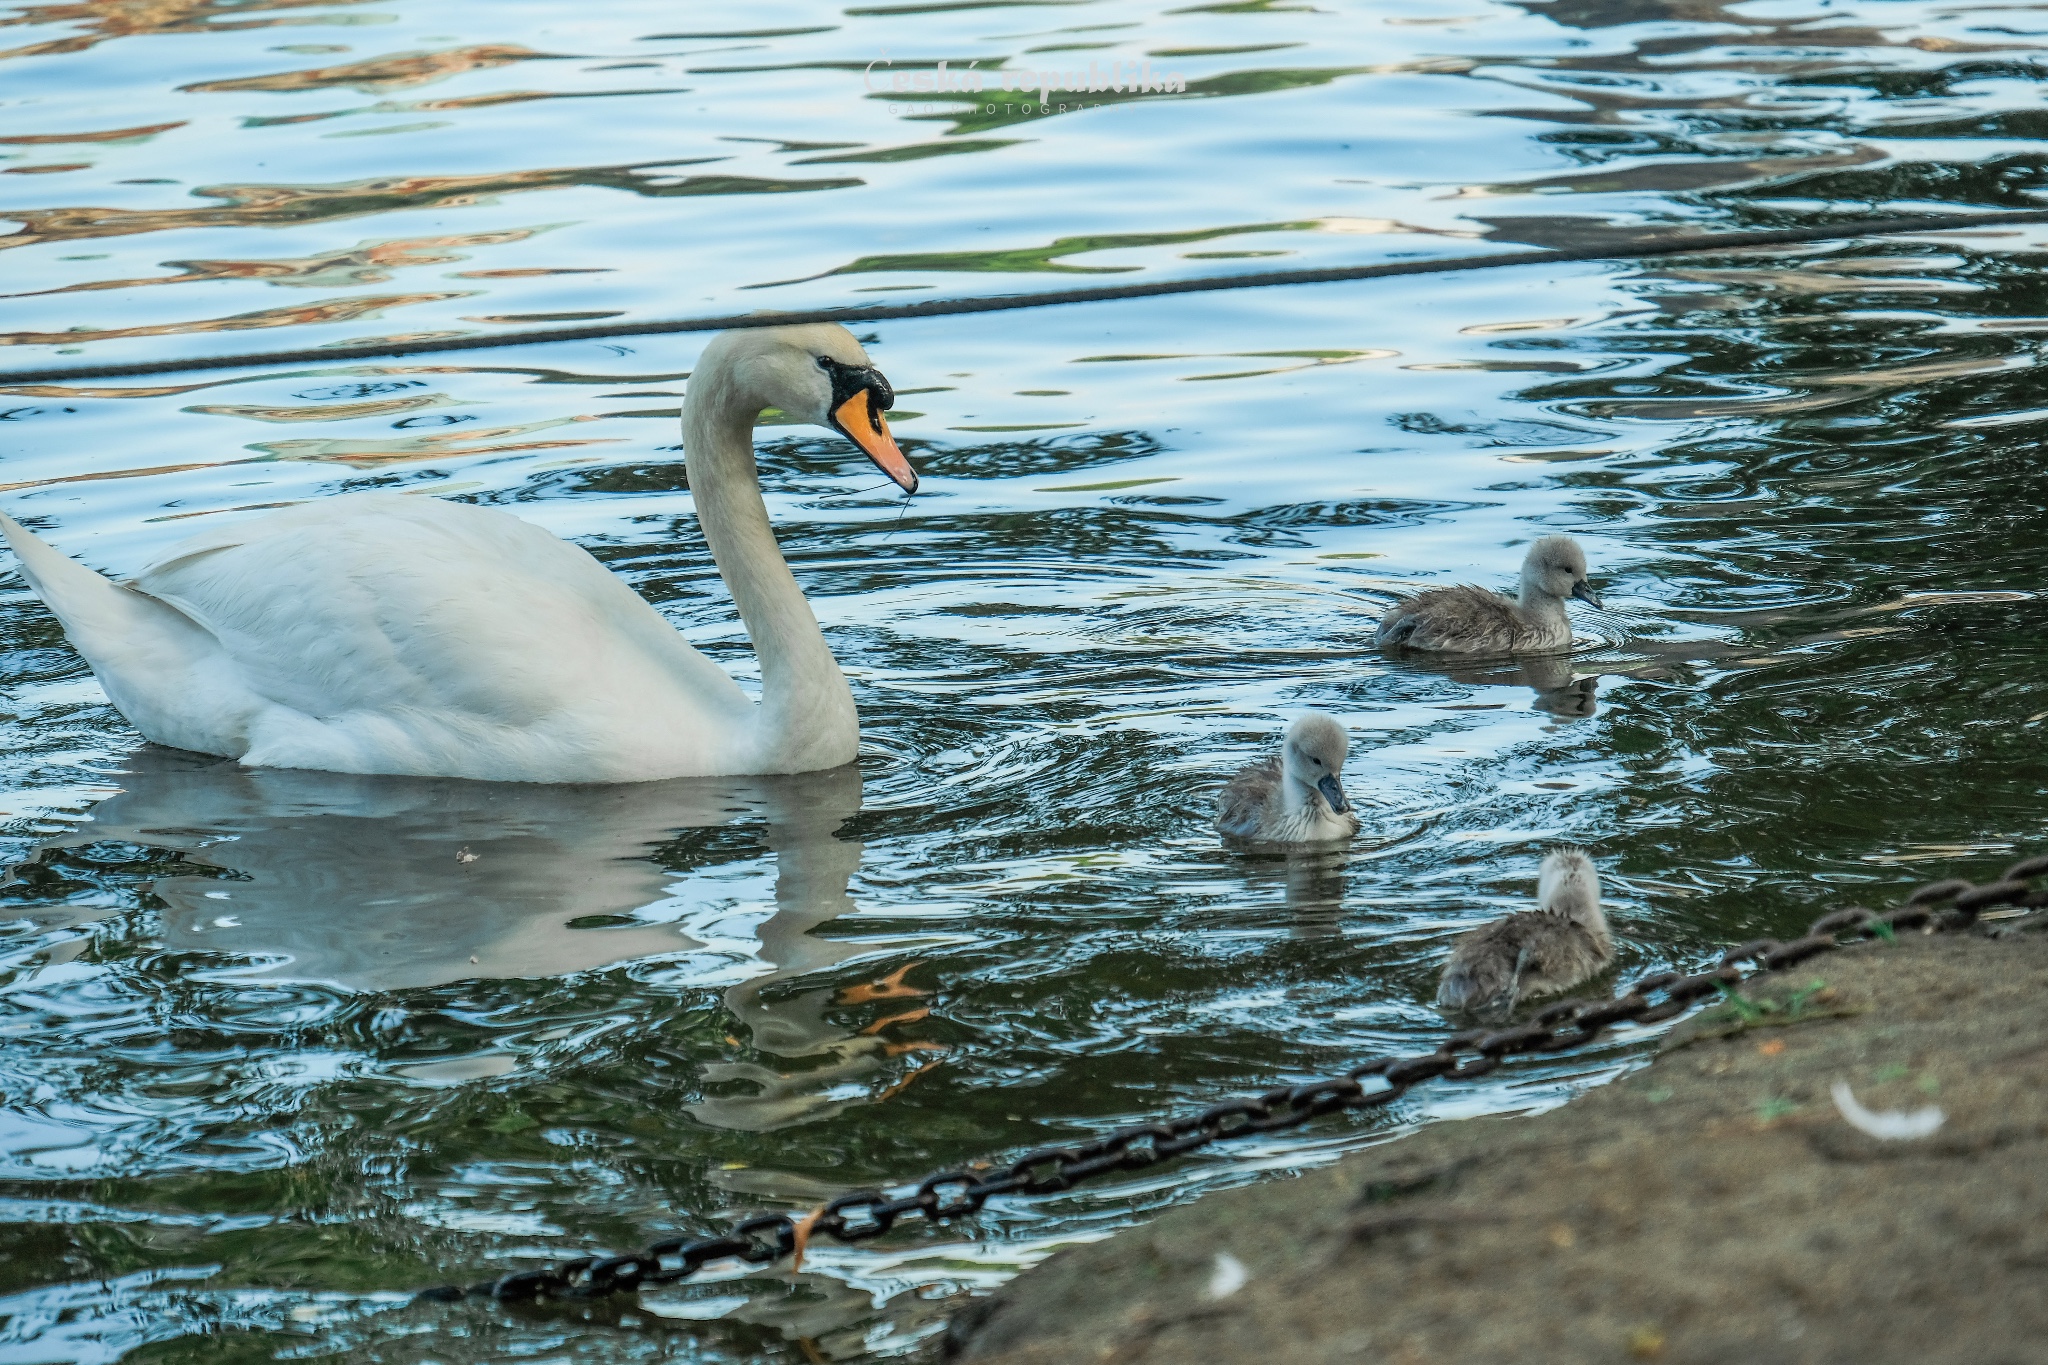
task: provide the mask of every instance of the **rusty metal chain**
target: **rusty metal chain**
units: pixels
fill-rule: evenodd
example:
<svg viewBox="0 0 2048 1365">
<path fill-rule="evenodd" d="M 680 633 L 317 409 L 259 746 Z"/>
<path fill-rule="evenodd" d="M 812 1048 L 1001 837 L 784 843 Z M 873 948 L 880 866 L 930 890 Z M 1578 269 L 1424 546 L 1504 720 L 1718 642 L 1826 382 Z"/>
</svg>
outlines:
<svg viewBox="0 0 2048 1365">
<path fill-rule="evenodd" d="M 1054 1194 L 1104 1174 L 1141 1170 L 1219 1142 L 1290 1129 L 1333 1111 L 1384 1108 L 1427 1080 L 1470 1080 L 1490 1073 L 1512 1056 L 1562 1052 L 1592 1044 L 1615 1025 L 1660 1023 L 1760 973 L 1786 968 L 1856 943 L 1914 931 L 1932 933 L 1967 928 L 1988 908 L 2048 906 L 2048 893 L 2029 884 L 2048 873 L 2048 854 L 2016 862 L 1995 881 L 1979 885 L 1955 878 L 1920 887 L 1897 909 L 1881 913 L 1858 907 L 1830 912 L 1790 942 L 1764 937 L 1729 948 L 1707 971 L 1653 973 L 1606 1000 L 1569 999 L 1552 1004 L 1514 1028 L 1469 1030 L 1449 1036 L 1431 1053 L 1371 1060 L 1332 1077 L 1213 1105 L 1199 1112 L 1125 1128 L 1090 1142 L 1037 1149 L 1009 1162 L 951 1169 L 928 1176 L 902 1195 L 866 1189 L 835 1198 L 806 1220 L 783 1212 L 750 1217 L 717 1237 L 669 1239 L 628 1254 L 583 1257 L 556 1266 L 514 1272 L 484 1283 L 425 1290 L 418 1301 L 592 1299 L 686 1279 L 710 1263 L 731 1259 L 762 1267 L 794 1253 L 808 1235 L 855 1243 L 884 1235 L 902 1218 L 913 1214 L 934 1223 L 975 1214 L 994 1196 Z"/>
</svg>

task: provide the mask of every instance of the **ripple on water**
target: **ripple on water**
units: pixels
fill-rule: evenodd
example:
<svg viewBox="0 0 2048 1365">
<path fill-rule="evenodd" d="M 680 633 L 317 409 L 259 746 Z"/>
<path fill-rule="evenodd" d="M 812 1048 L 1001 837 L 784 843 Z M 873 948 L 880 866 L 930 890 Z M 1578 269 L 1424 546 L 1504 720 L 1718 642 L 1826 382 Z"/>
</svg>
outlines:
<svg viewBox="0 0 2048 1365">
<path fill-rule="evenodd" d="M 370 1360 L 422 1331 L 460 1358 L 859 1360 L 897 1355 L 934 1327 L 945 1299 L 1200 1192 L 1315 1163 L 1433 1119 L 1543 1107 L 1634 1063 L 1636 1035 L 1396 1107 L 858 1247 L 813 1246 L 802 1270 L 720 1277 L 573 1323 L 403 1307 L 409 1289 L 678 1234 L 1197 1105 L 1437 1039 L 1433 977 L 1452 936 L 1527 901 L 1549 843 L 1596 850 L 1627 973 L 1658 968 L 1951 869 L 1978 875 L 2044 838 L 2036 355 L 2048 230 L 2029 226 L 1624 265 L 1598 263 L 894 324 L 862 334 L 907 401 L 893 415 L 925 486 L 906 503 L 839 440 L 766 420 L 759 440 L 770 513 L 860 698 L 865 740 L 858 772 L 560 791 L 257 772 L 142 749 L 20 583 L 0 584 L 8 877 L 0 887 L 0 1320 L 9 1348 L 51 1361 L 291 1350 Z M 1 111 L 0 237 L 11 365 L 129 359 L 862 300 L 870 290 L 1003 294 L 1054 274 L 1135 279 L 1417 257 L 1959 205 L 2032 205 L 2030 56 L 1968 9 L 1903 0 L 1811 16 L 1734 8 L 1233 4 L 787 6 L 740 29 L 625 0 L 558 17 L 468 4 L 77 0 L 0 14 L 0 63 L 31 93 Z M 642 337 L 487 354 L 0 390 L 0 494 L 58 546 L 118 575 L 215 518 L 376 487 L 499 505 L 586 545 L 749 686 L 756 670 L 693 519 L 673 422 L 699 340 Z M 1609 609 L 1573 611 L 1581 648 L 1547 661 L 1389 659 L 1369 641 L 1393 592 L 1453 580 L 1507 587 L 1526 541 L 1556 529 L 1583 540 Z M 1346 722 L 1365 833 L 1345 850 L 1244 857 L 1210 835 L 1215 788 L 1309 706 Z M 1186 90 L 1035 102 L 937 89 L 938 57 L 953 71 L 1060 71 L 1148 60 Z"/>
</svg>

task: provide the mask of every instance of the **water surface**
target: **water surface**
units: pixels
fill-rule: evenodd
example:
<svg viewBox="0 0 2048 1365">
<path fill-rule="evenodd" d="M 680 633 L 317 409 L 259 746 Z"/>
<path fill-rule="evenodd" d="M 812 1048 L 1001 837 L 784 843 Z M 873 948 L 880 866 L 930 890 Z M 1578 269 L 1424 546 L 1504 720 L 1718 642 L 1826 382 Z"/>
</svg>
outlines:
<svg viewBox="0 0 2048 1365">
<path fill-rule="evenodd" d="M 763 476 L 784 545 L 856 687 L 866 738 L 859 770 L 791 779 L 552 791 L 241 770 L 143 748 L 18 579 L 0 592 L 6 769 L 0 973 L 0 1354 L 10 1360 L 872 1360 L 909 1350 L 953 1296 L 1206 1189 L 1316 1162 L 1433 1118 L 1546 1105 L 1638 1056 L 1630 1042 L 1048 1200 L 995 1205 L 983 1217 L 571 1314 L 403 1305 L 409 1290 L 690 1232 L 1260 1088 L 1442 1036 L 1428 997 L 1449 937 L 1528 898 L 1544 847 L 1575 840 L 1596 851 L 1629 971 L 1657 967 L 1951 870 L 1978 876 L 2048 839 L 2039 460 L 2043 229 L 2016 227 L 1760 252 L 1184 298 L 878 326 L 863 335 L 900 394 L 898 430 L 927 481 L 907 505 L 828 433 L 764 427 Z M 78 0 L 3 12 L 0 45 L 0 363 L 15 367 L 929 296 L 1465 253 L 1660 231 L 2037 204 L 2047 160 L 2036 11 L 1890 0 L 1616 5 L 1442 0 L 676 6 Z M 748 683 L 752 659 L 691 517 L 674 416 L 701 340 L 679 337 L 0 392 L 0 502 L 70 553 L 119 574 L 212 519 L 373 486 L 502 506 L 589 547 Z M 1371 651 L 1373 614 L 1404 585 L 1511 581 L 1523 544 L 1549 530 L 1582 538 L 1607 601 L 1574 660 L 1524 669 L 1428 669 Z M 1345 854 L 1275 860 L 1221 850 L 1206 824 L 1214 787 L 1307 705 L 1345 719 L 1367 831 Z M 1186 90 L 1033 102 L 891 86 L 946 69 L 1065 72 L 1149 61 Z"/>
</svg>

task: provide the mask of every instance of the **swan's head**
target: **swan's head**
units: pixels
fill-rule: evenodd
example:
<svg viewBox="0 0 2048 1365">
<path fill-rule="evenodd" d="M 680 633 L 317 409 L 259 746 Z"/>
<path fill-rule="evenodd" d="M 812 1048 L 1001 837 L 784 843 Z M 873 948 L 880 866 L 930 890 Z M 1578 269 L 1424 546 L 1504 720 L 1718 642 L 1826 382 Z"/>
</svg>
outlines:
<svg viewBox="0 0 2048 1365">
<path fill-rule="evenodd" d="M 1343 726 L 1329 716 L 1319 713 L 1309 713 L 1292 722 L 1284 734 L 1282 750 L 1283 769 L 1289 778 L 1319 792 L 1334 813 L 1346 813 L 1351 807 L 1341 785 L 1341 773 L 1348 751 L 1348 736 Z"/>
<path fill-rule="evenodd" d="M 1603 604 L 1587 580 L 1587 563 L 1583 550 L 1575 540 L 1565 534 L 1540 537 L 1529 549 L 1522 568 L 1522 582 L 1525 594 L 1530 592 L 1557 599 L 1576 598 L 1598 608 Z"/>
<path fill-rule="evenodd" d="M 843 327 L 830 323 L 739 329 L 719 334 L 706 348 L 693 379 L 692 395 L 702 383 L 731 385 L 756 409 L 773 407 L 796 419 L 834 430 L 855 443 L 885 475 L 906 492 L 915 493 L 919 478 L 897 445 L 882 414 L 893 406 L 894 392 L 852 334 Z"/>
</svg>

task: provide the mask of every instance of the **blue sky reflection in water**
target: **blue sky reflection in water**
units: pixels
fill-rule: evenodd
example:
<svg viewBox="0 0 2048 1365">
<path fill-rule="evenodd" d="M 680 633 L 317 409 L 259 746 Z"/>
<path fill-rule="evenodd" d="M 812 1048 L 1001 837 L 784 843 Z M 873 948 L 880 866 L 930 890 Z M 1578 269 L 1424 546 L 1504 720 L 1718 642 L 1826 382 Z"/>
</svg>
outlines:
<svg viewBox="0 0 2048 1365">
<path fill-rule="evenodd" d="M 2046 834 L 2038 366 L 2048 232 L 2031 227 L 1750 254 L 1096 306 L 874 329 L 925 491 L 905 507 L 844 442 L 794 427 L 761 431 L 767 493 L 786 549 L 860 695 L 868 750 L 852 776 L 570 792 L 239 771 L 144 751 L 18 580 L 4 585 L 7 880 L 0 941 L 0 1354 L 24 1360 L 433 1359 L 866 1360 L 909 1348 L 949 1295 L 1212 1186 L 1313 1162 L 1431 1117 L 1541 1106 L 1627 1062 L 1629 1045 L 1118 1183 L 810 1257 L 803 1269 L 698 1285 L 579 1315 L 398 1308 L 410 1288 L 685 1232 L 1263 1086 L 1436 1037 L 1432 973 L 1451 934 L 1526 899 L 1546 844 L 1581 840 L 1600 856 L 1628 970 L 1658 965 L 1949 869 L 1978 874 Z M 2020 10 L 1919 3 L 1092 3 L 706 7 L 80 0 L 0 11 L 0 363 L 113 360 L 530 326 L 1462 253 L 1680 226 L 1760 226 L 1866 213 L 2036 205 L 2048 158 L 2039 35 Z M 372 486 L 499 504 L 588 546 L 745 679 L 749 654 L 689 513 L 674 414 L 700 342 L 687 338 L 0 393 L 4 506 L 100 569 L 131 569 L 205 519 Z M 1511 581 L 1524 542 L 1551 529 L 1581 537 L 1608 605 L 1570 669 L 1435 670 L 1378 659 L 1365 642 L 1392 584 Z M 1206 828 L 1210 788 L 1309 704 L 1347 720 L 1366 835 L 1343 856 L 1264 861 L 1223 854 Z M 1184 96 L 1094 97 L 1070 113 L 870 89 L 938 61 L 1001 71 L 1147 61 L 1185 77 Z"/>
</svg>

